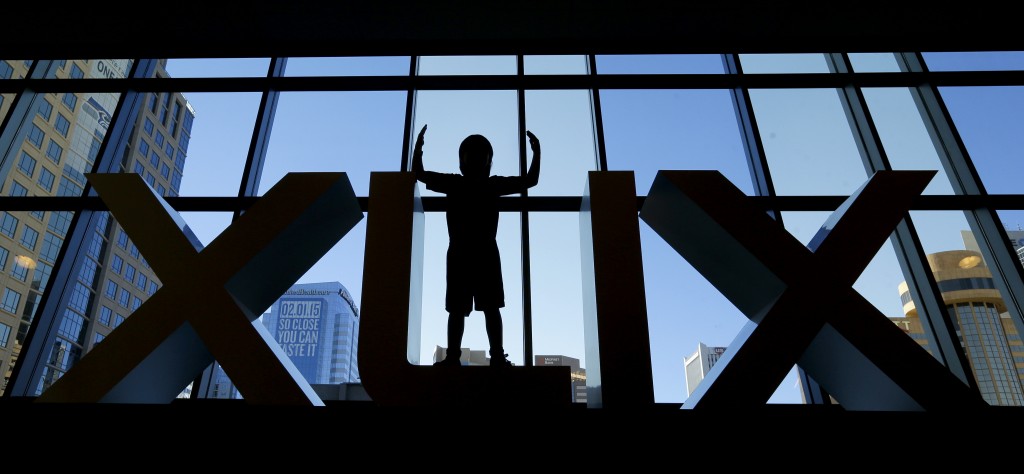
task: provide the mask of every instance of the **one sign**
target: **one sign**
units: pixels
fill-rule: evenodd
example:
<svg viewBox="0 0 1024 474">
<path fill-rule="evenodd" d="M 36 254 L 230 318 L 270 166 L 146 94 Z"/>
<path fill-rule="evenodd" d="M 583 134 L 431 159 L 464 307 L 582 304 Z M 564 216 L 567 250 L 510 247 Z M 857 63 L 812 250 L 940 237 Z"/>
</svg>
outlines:
<svg viewBox="0 0 1024 474">
<path fill-rule="evenodd" d="M 290 298 L 286 297 L 280 299 L 278 305 L 278 317 L 276 326 L 275 337 L 284 352 L 306 379 L 312 383 L 316 380 L 317 364 L 320 352 L 321 340 L 321 316 L 326 310 L 326 301 L 321 298 Z"/>
</svg>

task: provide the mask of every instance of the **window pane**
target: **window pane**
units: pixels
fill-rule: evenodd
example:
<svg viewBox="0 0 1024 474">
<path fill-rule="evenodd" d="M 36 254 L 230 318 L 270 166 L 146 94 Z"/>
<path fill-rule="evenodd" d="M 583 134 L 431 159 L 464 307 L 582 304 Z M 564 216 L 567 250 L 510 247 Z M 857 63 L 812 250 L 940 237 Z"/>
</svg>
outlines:
<svg viewBox="0 0 1024 474">
<path fill-rule="evenodd" d="M 851 53 L 849 56 L 854 72 L 900 72 L 900 68 L 893 53 Z"/>
<path fill-rule="evenodd" d="M 524 70 L 525 74 L 588 74 L 587 63 L 587 57 L 583 55 L 528 55 L 524 57 Z"/>
<path fill-rule="evenodd" d="M 721 74 L 725 72 L 721 55 L 709 54 L 675 55 L 631 55 L 600 55 L 596 57 L 598 74 Z"/>
<path fill-rule="evenodd" d="M 795 89 L 791 90 L 751 90 L 750 95 L 776 192 L 781 195 L 849 195 L 862 185 L 868 177 L 836 90 L 832 89 Z"/>
<path fill-rule="evenodd" d="M 647 194 L 659 170 L 717 170 L 748 195 L 753 194 L 753 186 L 736 122 L 735 112 L 729 92 L 716 90 L 602 90 L 601 95 L 607 157 L 609 170 L 631 170 L 635 172 L 637 192 L 640 196 Z"/>
<path fill-rule="evenodd" d="M 580 240 L 580 225 L 578 213 L 532 212 L 530 216 L 531 308 L 533 332 L 533 355 L 568 356 L 579 360 L 582 368 L 586 369 L 583 322 Z"/>
<path fill-rule="evenodd" d="M 432 365 L 435 351 L 438 347 L 448 349 L 447 324 L 448 314 L 445 310 L 448 236 L 444 213 L 430 212 L 425 214 L 424 241 L 420 365 Z M 503 344 L 509 360 L 516 365 L 524 365 L 523 338 L 521 227 L 518 213 L 500 213 L 496 240 L 500 255 L 505 304 L 500 310 L 503 323 Z M 483 351 L 483 356 L 488 357 L 489 345 L 482 312 L 474 310 L 465 321 L 465 330 L 461 346 L 472 351 Z"/>
<path fill-rule="evenodd" d="M 405 75 L 409 75 L 410 60 L 409 56 L 399 56 L 395 57 L 296 57 L 288 59 L 285 76 L 324 76 Z"/>
<path fill-rule="evenodd" d="M 463 140 L 473 134 L 483 135 L 491 144 L 493 151 L 491 175 L 519 176 L 517 101 L 516 91 L 417 91 L 414 131 L 418 132 L 424 124 L 428 125 L 423 152 L 423 163 L 426 170 L 447 173 L 459 173 L 458 149 Z M 421 347 L 420 364 L 432 364 L 435 349 L 447 347 L 447 314 L 445 308 L 448 236 L 445 215 L 441 213 L 427 212 L 425 220 Z M 523 336 L 521 232 L 518 213 L 500 213 L 496 240 L 500 255 L 505 305 L 501 310 L 503 325 L 503 347 L 513 364 L 524 365 Z M 495 57 L 422 58 L 419 74 L 515 74 L 515 56 Z M 486 359 L 490 348 L 482 314 L 475 310 L 467 320 L 461 346 L 478 352 L 477 359 Z M 419 190 L 422 196 L 441 196 L 420 184 Z"/>
<path fill-rule="evenodd" d="M 371 171 L 398 171 L 401 163 L 401 152 L 406 96 L 405 92 L 290 92 L 281 94 L 258 193 L 263 194 L 288 173 L 316 171 L 346 172 L 357 196 L 367 196 L 369 192 L 369 180 Z M 342 282 L 347 288 L 350 283 Z"/>
<path fill-rule="evenodd" d="M 188 78 L 209 77 L 252 77 L 267 76 L 270 62 L 269 58 L 190 58 L 188 59 L 173 59 L 167 60 L 166 69 L 170 77 Z"/>
<path fill-rule="evenodd" d="M 590 101 L 590 92 L 583 90 L 562 90 L 558 91 L 527 91 L 526 98 L 527 129 L 536 135 L 539 140 L 542 152 L 541 170 L 538 185 L 529 191 L 530 196 L 578 196 L 582 194 L 585 186 L 588 172 L 597 169 L 597 159 L 594 141 L 593 117 Z M 528 164 L 532 158 L 532 151 L 527 151 Z"/>
<path fill-rule="evenodd" d="M 419 58 L 418 75 L 512 75 L 516 74 L 517 69 L 515 56 L 424 56 Z"/>
<path fill-rule="evenodd" d="M 1024 136 L 1019 132 L 1024 125 L 1024 87 L 946 87 L 939 91 L 987 192 L 1003 194 L 1021 193 L 1020 176 L 1024 176 L 1024 160 L 1019 159 L 1019 151 L 1024 148 Z"/>
<path fill-rule="evenodd" d="M 953 194 L 953 189 L 943 166 L 940 161 L 928 131 L 925 127 L 921 114 L 908 89 L 902 88 L 869 88 L 862 91 L 892 169 L 899 170 L 934 170 L 938 172 L 925 190 L 923 194 Z"/>
<path fill-rule="evenodd" d="M 760 74 L 775 73 L 830 73 L 826 57 L 822 54 L 739 54 L 742 69 L 744 73 L 756 73 Z"/>
<path fill-rule="evenodd" d="M 941 52 L 923 53 L 929 70 L 936 71 L 986 71 L 1019 70 L 1024 69 L 1024 52 L 1018 51 L 991 51 L 987 52 Z"/>
<path fill-rule="evenodd" d="M 515 91 L 418 91 L 416 98 L 416 107 L 414 132 L 418 133 L 424 125 L 428 125 L 423 150 L 423 163 L 426 170 L 444 173 L 459 173 L 459 148 L 463 140 L 473 134 L 483 135 L 491 144 L 493 152 L 491 175 L 518 176 L 519 172 L 516 95 Z M 441 195 L 420 185 L 420 191 L 422 196 L 436 196 Z M 548 156 L 545 149 L 542 156 Z"/>
</svg>

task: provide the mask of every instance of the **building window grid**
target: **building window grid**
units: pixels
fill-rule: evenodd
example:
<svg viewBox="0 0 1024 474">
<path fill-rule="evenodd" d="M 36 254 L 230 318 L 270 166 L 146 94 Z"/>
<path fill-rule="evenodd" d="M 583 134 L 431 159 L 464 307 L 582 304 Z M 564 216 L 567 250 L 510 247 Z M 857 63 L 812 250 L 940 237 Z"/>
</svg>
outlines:
<svg viewBox="0 0 1024 474">
<path fill-rule="evenodd" d="M 8 212 L 4 211 L 0 219 L 0 233 L 12 239 L 14 238 L 19 223 L 18 219 Z"/>
<path fill-rule="evenodd" d="M 53 110 L 53 105 L 49 101 L 45 99 L 41 101 L 37 110 L 37 114 L 41 117 L 47 122 L 51 119 Z"/>
<path fill-rule="evenodd" d="M 21 293 L 18 292 L 9 288 L 5 288 L 2 299 L 0 299 L 0 308 L 10 313 L 17 314 L 17 308 L 21 298 Z"/>
<path fill-rule="evenodd" d="M 6 324 L 0 323 L 0 348 L 4 348 L 8 347 L 8 343 L 10 334 L 12 328 Z"/>
<path fill-rule="evenodd" d="M 19 171 L 23 173 L 30 178 L 34 176 L 35 168 L 37 163 L 36 159 L 26 152 L 23 151 L 21 157 L 18 162 L 18 167 Z"/>
<path fill-rule="evenodd" d="M 118 304 L 124 308 L 129 308 L 130 300 L 130 293 L 126 288 L 121 288 L 118 297 Z"/>
<path fill-rule="evenodd" d="M 189 119 L 191 118 L 189 114 L 186 113 L 186 129 L 190 129 L 191 128 L 191 124 Z M 155 98 L 156 100 L 155 94 L 153 95 L 151 104 L 154 108 L 155 110 L 156 103 Z M 166 94 L 167 98 L 164 99 L 169 99 L 170 94 Z"/>
<path fill-rule="evenodd" d="M 33 123 L 29 125 L 29 130 L 25 140 L 32 144 L 35 148 L 40 149 L 42 148 L 43 140 L 45 133 L 36 125 Z"/>
</svg>

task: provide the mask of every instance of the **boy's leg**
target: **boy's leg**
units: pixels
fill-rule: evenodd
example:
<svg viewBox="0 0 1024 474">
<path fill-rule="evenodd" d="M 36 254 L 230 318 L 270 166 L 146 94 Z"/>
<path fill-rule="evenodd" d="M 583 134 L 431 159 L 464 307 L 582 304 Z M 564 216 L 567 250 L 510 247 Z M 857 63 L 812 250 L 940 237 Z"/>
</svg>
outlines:
<svg viewBox="0 0 1024 474">
<path fill-rule="evenodd" d="M 458 314 L 454 312 L 449 312 L 447 331 L 448 345 L 445 359 L 434 364 L 436 365 L 461 365 L 460 359 L 461 353 L 461 343 L 463 336 L 465 324 L 465 319 L 468 314 Z"/>
<path fill-rule="evenodd" d="M 507 355 L 504 353 L 503 344 L 503 326 L 499 309 L 495 308 L 496 309 L 484 310 L 485 320 L 485 325 L 490 346 L 491 366 L 508 366 L 512 364 L 506 359 Z"/>
<path fill-rule="evenodd" d="M 457 351 L 461 351 L 461 343 L 464 333 L 466 314 L 459 314 L 454 312 L 450 312 L 449 315 L 447 328 L 448 348 L 450 350 L 454 348 Z"/>
</svg>

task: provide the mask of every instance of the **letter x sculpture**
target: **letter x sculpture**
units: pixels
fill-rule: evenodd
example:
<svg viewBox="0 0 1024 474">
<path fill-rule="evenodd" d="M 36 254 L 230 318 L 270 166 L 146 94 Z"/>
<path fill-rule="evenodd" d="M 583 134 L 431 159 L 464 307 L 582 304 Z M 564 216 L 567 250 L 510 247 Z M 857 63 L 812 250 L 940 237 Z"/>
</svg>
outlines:
<svg viewBox="0 0 1024 474">
<path fill-rule="evenodd" d="M 36 400 L 42 402 L 170 403 L 200 372 L 217 360 L 249 403 L 320 405 L 324 404 L 257 318 L 331 248 L 364 216 L 345 173 L 289 173 L 204 249 L 180 216 L 136 174 L 87 174 L 87 178 L 160 278 L 163 286 L 143 304 L 130 317 Z"/>
<path fill-rule="evenodd" d="M 683 405 L 683 409 L 719 409 L 752 407 L 764 404 L 794 365 L 798 364 L 846 408 L 860 410 L 961 410 L 985 405 L 982 398 L 894 325 L 851 286 L 909 210 L 913 198 L 922 192 L 935 171 L 887 171 L 876 173 L 836 210 L 806 247 L 761 209 L 751 206 L 742 192 L 716 171 L 660 171 L 640 212 L 640 217 L 750 319 L 702 383 Z"/>
</svg>

